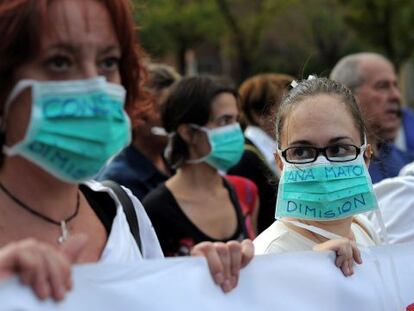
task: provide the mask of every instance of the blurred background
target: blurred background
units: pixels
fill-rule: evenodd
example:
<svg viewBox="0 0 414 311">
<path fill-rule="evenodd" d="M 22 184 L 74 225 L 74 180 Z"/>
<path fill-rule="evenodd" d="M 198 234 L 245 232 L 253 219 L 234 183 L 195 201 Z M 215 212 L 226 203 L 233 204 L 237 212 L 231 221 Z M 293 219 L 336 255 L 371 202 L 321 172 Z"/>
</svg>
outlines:
<svg viewBox="0 0 414 311">
<path fill-rule="evenodd" d="M 133 0 L 136 20 L 140 26 L 140 40 L 152 61 L 164 62 L 174 66 L 182 74 L 189 75 L 204 73 L 231 77 L 237 84 L 253 74 L 265 72 L 284 72 L 300 78 L 313 74 L 328 76 L 333 65 L 344 55 L 355 52 L 370 51 L 382 53 L 393 61 L 399 73 L 401 89 L 407 104 L 414 106 L 414 0 Z"/>
</svg>

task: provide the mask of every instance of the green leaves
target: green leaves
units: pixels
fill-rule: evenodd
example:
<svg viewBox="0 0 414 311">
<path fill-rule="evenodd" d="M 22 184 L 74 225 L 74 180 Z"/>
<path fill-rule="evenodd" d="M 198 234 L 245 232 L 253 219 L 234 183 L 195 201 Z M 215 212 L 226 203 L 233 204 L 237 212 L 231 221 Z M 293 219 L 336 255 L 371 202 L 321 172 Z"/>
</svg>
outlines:
<svg viewBox="0 0 414 311">
<path fill-rule="evenodd" d="M 209 55 L 209 62 L 218 63 L 226 74 L 231 74 L 236 81 L 240 81 L 253 74 L 260 72 L 283 72 L 302 77 L 312 73 L 326 76 L 338 59 L 346 54 L 366 50 L 372 50 L 384 53 L 398 65 L 413 55 L 414 45 L 414 6 L 411 0 L 133 0 L 135 7 L 135 17 L 140 27 L 140 38 L 143 46 L 153 58 L 173 57 L 180 70 L 185 72 L 186 54 L 187 50 L 195 50 L 199 57 L 207 48 L 214 56 Z"/>
</svg>

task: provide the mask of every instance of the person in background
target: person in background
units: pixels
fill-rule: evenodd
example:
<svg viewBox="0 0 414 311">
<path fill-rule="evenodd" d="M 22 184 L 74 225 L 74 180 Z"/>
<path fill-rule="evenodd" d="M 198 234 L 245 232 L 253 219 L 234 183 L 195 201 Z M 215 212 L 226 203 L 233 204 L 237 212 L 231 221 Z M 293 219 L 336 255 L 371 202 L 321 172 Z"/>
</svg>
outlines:
<svg viewBox="0 0 414 311">
<path fill-rule="evenodd" d="M 414 155 L 414 111 L 409 107 L 406 106 L 401 108 L 401 115 L 402 123 L 399 131 L 397 136 L 395 140 L 395 145 L 401 150 L 409 153 Z"/>
<path fill-rule="evenodd" d="M 0 219 L 0 277 L 2 281 L 13 275 L 18 275 L 23 283 L 32 287 L 37 296 L 42 299 L 50 297 L 60 301 L 72 286 L 70 268 L 72 263 L 92 263 L 97 262 L 121 264 L 137 263 L 144 259 L 164 258 L 153 228 L 139 200 L 124 188 L 124 200 L 117 196 L 114 190 L 92 179 L 109 159 L 129 144 L 131 135 L 129 115 L 134 116 L 137 111 L 142 111 L 143 55 L 137 40 L 130 3 L 126 0 L 0 0 L 0 100 L 1 122 Z M 191 254 L 205 256 L 214 280 L 226 292 L 236 287 L 239 269 L 249 262 L 254 254 L 251 241 L 241 242 L 233 241 L 219 245 L 204 243 L 195 246 Z M 133 236 L 130 218 L 124 211 L 128 205 L 136 215 L 134 220 L 139 223 L 139 232 Z"/>
<path fill-rule="evenodd" d="M 177 169 L 176 174 L 146 196 L 143 204 L 153 224 L 165 255 L 170 256 L 189 255 L 194 245 L 203 241 L 221 243 L 231 240 L 242 240 L 252 236 L 248 234 L 254 231 L 250 226 L 254 221 L 247 221 L 234 188 L 230 181 L 220 175 L 219 171 L 226 171 L 240 160 L 243 152 L 244 138 L 239 122 L 238 94 L 236 90 L 209 77 L 197 77 L 184 78 L 174 86 L 163 108 L 162 115 L 162 123 L 170 139 L 166 152 L 166 157 L 171 166 Z M 250 181 L 243 179 L 245 183 L 254 184 Z"/>
<path fill-rule="evenodd" d="M 247 126 L 244 132 L 245 140 L 245 149 L 242 158 L 238 164 L 229 170 L 229 174 L 246 177 L 254 182 L 258 187 L 260 202 L 260 206 L 258 216 L 258 225 L 257 229 L 259 233 L 271 225 L 275 209 L 276 197 L 278 180 L 280 173 L 276 165 L 274 158 L 274 153 L 276 149 L 274 125 L 274 121 L 282 98 L 291 82 L 293 81 L 293 77 L 283 74 L 261 74 L 252 77 L 243 82 L 239 89 L 241 100 L 241 119 Z"/>
<path fill-rule="evenodd" d="M 367 168 L 371 154 L 371 146 L 366 142 L 364 121 L 351 91 L 341 84 L 325 78 L 314 78 L 302 82 L 292 89 L 282 102 L 276 123 L 278 149 L 276 160 L 282 172 L 279 185 L 276 209 L 277 220 L 254 240 L 256 254 L 263 254 L 313 250 L 323 250 L 330 249 L 337 252 L 336 265 L 341 268 L 346 276 L 353 274 L 353 264 L 362 262 L 356 244 L 366 247 L 373 246 L 379 243 L 379 239 L 368 220 L 360 214 L 377 208 L 377 203 Z"/>
<path fill-rule="evenodd" d="M 112 180 L 130 189 L 138 199 L 143 200 L 146 195 L 160 184 L 166 181 L 171 174 L 171 170 L 166 163 L 163 157 L 163 152 L 168 140 L 165 136 L 159 135 L 153 130 L 161 127 L 160 110 L 167 97 L 171 86 L 180 79 L 180 75 L 170 66 L 163 64 L 149 64 L 148 68 L 149 74 L 149 79 L 147 89 L 151 97 L 151 106 L 138 114 L 135 118 L 133 130 L 133 142 L 111 161 L 102 171 L 96 179 L 103 181 L 106 180 Z"/>
<path fill-rule="evenodd" d="M 368 140 L 371 144 L 374 152 L 369 171 L 374 183 L 378 182 L 385 178 L 393 177 L 397 176 L 401 168 L 414 160 L 414 155 L 408 153 L 400 150 L 396 147 L 394 143 L 401 126 L 401 117 L 402 113 L 401 104 L 401 95 L 398 87 L 396 74 L 394 67 L 391 62 L 381 55 L 374 53 L 358 53 L 344 57 L 336 64 L 331 73 L 330 78 L 347 86 L 354 94 L 362 112 L 368 128 Z M 405 136 L 411 138 L 411 134 Z"/>
</svg>

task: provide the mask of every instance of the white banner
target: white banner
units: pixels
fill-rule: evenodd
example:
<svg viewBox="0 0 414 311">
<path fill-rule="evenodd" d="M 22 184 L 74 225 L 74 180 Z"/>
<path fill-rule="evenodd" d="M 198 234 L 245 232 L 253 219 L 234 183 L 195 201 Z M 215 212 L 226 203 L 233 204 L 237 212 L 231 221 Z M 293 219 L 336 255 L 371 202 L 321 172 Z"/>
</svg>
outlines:
<svg viewBox="0 0 414 311">
<path fill-rule="evenodd" d="M 333 254 L 309 252 L 262 256 L 256 257 L 250 265 L 242 271 L 239 286 L 229 294 L 223 294 L 219 288 L 214 285 L 203 259 L 193 258 L 147 261 L 131 266 L 107 265 L 98 264 L 79 266 L 74 269 L 74 289 L 66 298 L 63 303 L 56 304 L 52 301 L 40 302 L 33 296 L 30 289 L 21 286 L 16 279 L 0 285 L 0 310 L 101 310 L 238 310 L 261 310 L 352 311 L 405 310 L 408 305 L 414 303 L 414 243 L 375 248 L 363 251 L 363 264 L 355 268 L 355 274 L 347 279 L 333 263 Z"/>
</svg>

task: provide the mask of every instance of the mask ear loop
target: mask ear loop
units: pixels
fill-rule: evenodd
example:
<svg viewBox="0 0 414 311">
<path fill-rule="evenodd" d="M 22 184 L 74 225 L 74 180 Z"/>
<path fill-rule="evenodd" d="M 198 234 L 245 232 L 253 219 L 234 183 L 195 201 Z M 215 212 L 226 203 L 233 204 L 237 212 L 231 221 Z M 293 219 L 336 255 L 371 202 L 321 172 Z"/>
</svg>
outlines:
<svg viewBox="0 0 414 311">
<path fill-rule="evenodd" d="M 3 110 L 3 114 L 0 118 L 0 132 L 4 132 L 6 125 L 6 120 L 11 102 L 25 89 L 29 87 L 33 87 L 33 85 L 35 82 L 35 80 L 22 80 L 17 83 L 13 89 L 5 102 L 4 108 Z"/>
<path fill-rule="evenodd" d="M 171 159 L 170 158 L 172 151 L 173 140 L 177 133 L 175 132 L 168 133 L 164 128 L 160 127 L 155 127 L 151 128 L 151 133 L 155 135 L 168 137 L 168 141 L 167 145 L 164 150 L 163 155 L 166 160 Z M 200 163 L 204 161 L 204 156 L 203 158 L 192 160 L 187 160 L 186 163 L 193 164 Z M 170 164 L 173 169 L 177 169 L 179 165 L 179 163 L 175 163 L 177 164 Z M 196 128 L 198 128 L 202 129 L 204 128 L 198 127 Z"/>
<path fill-rule="evenodd" d="M 12 155 L 13 153 L 11 147 L 5 146 L 6 134 L 6 121 L 11 104 L 16 97 L 25 89 L 29 87 L 33 87 L 33 86 L 36 81 L 27 79 L 28 80 L 22 80 L 17 83 L 9 95 L 5 102 L 2 116 L 0 118 L 0 147 L 2 152 L 1 159 L 4 157 L 4 154 Z"/>
<path fill-rule="evenodd" d="M 164 158 L 168 160 L 169 159 L 172 152 L 172 141 L 174 137 L 176 134 L 176 132 L 174 132 L 168 133 L 163 127 L 159 127 L 155 126 L 156 127 L 152 127 L 151 130 L 150 130 L 153 135 L 167 137 L 168 141 L 163 153 Z M 176 165 L 171 165 L 172 168 L 175 169 L 177 168 Z"/>
<path fill-rule="evenodd" d="M 176 134 L 175 132 L 171 132 L 173 133 L 169 133 L 166 135 L 168 139 L 168 141 L 163 153 L 164 158 L 168 160 L 169 161 L 172 151 L 172 143 L 173 139 Z M 177 165 L 170 164 L 171 166 L 174 170 L 177 169 Z"/>
<path fill-rule="evenodd" d="M 203 163 L 210 153 L 211 153 L 212 149 L 212 145 L 209 136 L 209 129 L 205 127 L 200 126 L 196 124 L 190 124 L 190 126 L 198 130 L 202 131 L 207 135 L 209 144 L 211 148 L 211 151 L 206 155 L 198 159 L 188 160 L 185 161 L 185 163 L 190 164 L 196 164 Z"/>
<path fill-rule="evenodd" d="M 344 238 L 341 236 L 336 234 L 318 227 L 302 223 L 297 221 L 289 220 L 278 218 L 278 221 L 286 222 L 291 224 L 297 227 L 299 227 L 309 231 L 317 234 L 328 239 L 328 240 L 339 239 Z"/>
</svg>

